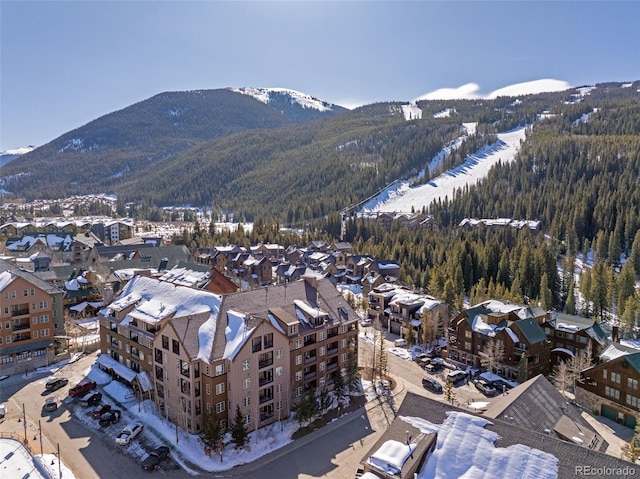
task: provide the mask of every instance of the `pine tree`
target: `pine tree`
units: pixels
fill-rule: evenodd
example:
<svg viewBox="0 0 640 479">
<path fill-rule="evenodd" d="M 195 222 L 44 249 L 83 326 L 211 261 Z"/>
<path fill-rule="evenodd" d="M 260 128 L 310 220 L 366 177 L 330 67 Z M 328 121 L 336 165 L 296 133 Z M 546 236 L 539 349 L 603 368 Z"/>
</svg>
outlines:
<svg viewBox="0 0 640 479">
<path fill-rule="evenodd" d="M 340 370 L 338 370 L 333 374 L 334 382 L 334 389 L 333 391 L 338 402 L 340 406 L 346 395 L 346 390 L 345 392 L 346 387 L 344 379 Z"/>
<path fill-rule="evenodd" d="M 219 452 L 221 445 L 222 438 L 224 437 L 225 432 L 220 423 L 220 419 L 215 411 L 212 413 L 207 413 L 204 418 L 202 431 L 200 433 L 199 438 L 205 449 L 213 450 Z"/>
<path fill-rule="evenodd" d="M 238 449 L 242 447 L 247 443 L 248 439 L 248 430 L 246 426 L 244 421 L 244 417 L 238 404 L 236 410 L 235 416 L 232 425 L 231 430 L 232 442 L 236 445 L 234 449 Z"/>
<path fill-rule="evenodd" d="M 634 430 L 634 434 L 629 443 L 622 447 L 622 453 L 624 458 L 629 461 L 635 463 L 640 457 L 640 414 L 636 419 L 636 425 Z"/>
<path fill-rule="evenodd" d="M 358 371 L 357 358 L 357 353 L 353 347 L 349 351 L 347 356 L 346 371 L 346 386 L 350 392 L 356 392 L 360 390 L 360 380 Z"/>
<path fill-rule="evenodd" d="M 381 341 L 377 358 L 377 363 L 378 361 L 377 368 L 379 377 L 383 379 L 386 378 L 388 371 L 388 361 L 387 352 L 385 347 L 384 342 Z"/>
</svg>

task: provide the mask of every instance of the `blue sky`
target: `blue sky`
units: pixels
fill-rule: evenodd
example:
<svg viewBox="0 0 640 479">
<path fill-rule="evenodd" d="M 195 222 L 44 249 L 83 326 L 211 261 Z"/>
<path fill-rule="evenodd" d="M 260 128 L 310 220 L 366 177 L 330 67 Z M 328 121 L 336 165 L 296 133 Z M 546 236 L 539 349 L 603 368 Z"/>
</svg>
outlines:
<svg viewBox="0 0 640 479">
<path fill-rule="evenodd" d="M 606 81 L 632 81 L 640 78 L 640 1 L 556 1 L 508 2 L 472 1 L 355 2 L 341 1 L 324 2 L 106 1 L 0 1 L 0 151 L 30 145 L 39 146 L 98 117 L 123 108 L 161 92 L 246 86 L 291 88 L 346 107 L 388 100 L 412 100 L 438 88 L 456 88 L 473 81 L 483 94 L 511 84 L 545 78 L 562 80 L 576 86 Z"/>
</svg>

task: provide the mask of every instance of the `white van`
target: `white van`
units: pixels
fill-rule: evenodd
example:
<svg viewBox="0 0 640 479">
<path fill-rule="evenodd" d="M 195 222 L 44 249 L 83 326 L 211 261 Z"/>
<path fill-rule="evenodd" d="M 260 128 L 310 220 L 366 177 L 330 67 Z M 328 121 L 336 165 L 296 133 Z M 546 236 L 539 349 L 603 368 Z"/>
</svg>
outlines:
<svg viewBox="0 0 640 479">
<path fill-rule="evenodd" d="M 399 339 L 394 340 L 394 346 L 397 347 L 406 347 L 407 344 L 405 340 L 401 338 Z"/>
</svg>

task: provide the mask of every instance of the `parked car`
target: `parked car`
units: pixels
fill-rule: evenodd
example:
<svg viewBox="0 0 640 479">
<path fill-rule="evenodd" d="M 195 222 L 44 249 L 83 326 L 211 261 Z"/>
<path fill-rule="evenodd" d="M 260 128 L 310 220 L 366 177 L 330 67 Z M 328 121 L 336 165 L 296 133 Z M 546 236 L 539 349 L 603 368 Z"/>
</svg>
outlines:
<svg viewBox="0 0 640 479">
<path fill-rule="evenodd" d="M 100 403 L 102 397 L 102 393 L 93 391 L 87 393 L 79 399 L 79 404 L 82 406 L 94 406 Z"/>
<path fill-rule="evenodd" d="M 447 380 L 448 380 L 455 386 L 457 386 L 466 383 L 468 379 L 468 377 L 466 373 L 462 371 L 452 371 L 447 374 Z"/>
<path fill-rule="evenodd" d="M 421 364 L 421 361 L 426 359 L 430 359 L 428 355 L 425 353 L 419 353 L 414 357 L 414 361 L 419 364 Z"/>
<path fill-rule="evenodd" d="M 444 365 L 441 363 L 435 362 L 429 362 L 424 368 L 427 372 L 434 373 L 438 372 L 444 369 Z"/>
<path fill-rule="evenodd" d="M 500 379 L 492 381 L 493 388 L 494 387 L 498 393 L 499 393 L 505 392 L 510 390 L 514 387 L 513 386 L 507 382 L 501 379 Z"/>
<path fill-rule="evenodd" d="M 56 378 L 49 380 L 45 385 L 46 390 L 51 391 L 55 391 L 67 385 L 69 381 L 68 380 L 67 378 Z"/>
<path fill-rule="evenodd" d="M 6 414 L 6 406 L 4 404 L 0 404 L 0 419 L 4 419 L 4 418 Z"/>
<path fill-rule="evenodd" d="M 432 391 L 433 392 L 437 393 L 441 393 L 443 390 L 442 385 L 436 380 L 432 378 L 426 377 L 422 379 L 422 383 L 423 387 Z"/>
<path fill-rule="evenodd" d="M 99 418 L 104 414 L 110 410 L 111 410 L 111 405 L 107 404 L 102 404 L 98 406 L 92 411 L 91 416 L 94 418 Z"/>
<path fill-rule="evenodd" d="M 91 380 L 85 379 L 69 390 L 69 395 L 75 397 L 79 397 L 96 388 L 97 386 L 96 382 Z"/>
<path fill-rule="evenodd" d="M 58 399 L 55 397 L 49 397 L 45 400 L 44 409 L 46 411 L 53 411 L 57 410 L 58 406 Z"/>
<path fill-rule="evenodd" d="M 143 426 L 140 422 L 135 422 L 124 427 L 115 439 L 115 443 L 122 445 L 128 445 L 142 430 Z"/>
<path fill-rule="evenodd" d="M 492 396 L 496 395 L 497 392 L 495 388 L 487 381 L 483 379 L 477 379 L 473 381 L 476 388 L 485 395 L 488 396 Z"/>
<path fill-rule="evenodd" d="M 399 339 L 395 339 L 393 342 L 395 347 L 406 347 L 407 345 L 406 340 L 401 338 Z"/>
<path fill-rule="evenodd" d="M 99 421 L 99 426 L 108 426 L 116 423 L 120 421 L 121 417 L 121 411 L 119 410 L 112 409 L 100 416 Z"/>
<path fill-rule="evenodd" d="M 141 467 L 146 470 L 154 470 L 159 463 L 167 458 L 169 454 L 169 447 L 165 446 L 161 446 L 150 452 L 146 458 L 141 462 Z"/>
</svg>

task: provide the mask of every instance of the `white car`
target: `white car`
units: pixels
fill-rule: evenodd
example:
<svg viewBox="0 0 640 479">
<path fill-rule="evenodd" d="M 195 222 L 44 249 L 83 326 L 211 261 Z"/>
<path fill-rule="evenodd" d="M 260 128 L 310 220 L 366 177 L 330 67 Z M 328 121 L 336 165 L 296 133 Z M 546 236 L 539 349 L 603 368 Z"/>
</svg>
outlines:
<svg viewBox="0 0 640 479">
<path fill-rule="evenodd" d="M 138 422 L 127 425 L 120 433 L 115 439 L 116 444 L 126 445 L 130 444 L 131 440 L 135 438 L 143 429 L 143 425 Z"/>
</svg>

